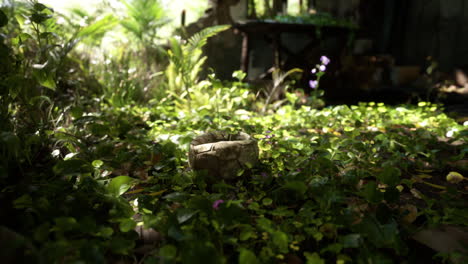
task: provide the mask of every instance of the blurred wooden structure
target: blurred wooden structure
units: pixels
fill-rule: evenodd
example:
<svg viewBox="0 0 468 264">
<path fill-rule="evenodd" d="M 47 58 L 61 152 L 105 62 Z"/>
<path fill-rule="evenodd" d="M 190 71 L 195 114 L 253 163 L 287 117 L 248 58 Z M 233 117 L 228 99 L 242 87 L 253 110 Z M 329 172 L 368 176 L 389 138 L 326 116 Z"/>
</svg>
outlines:
<svg viewBox="0 0 468 264">
<path fill-rule="evenodd" d="M 288 2 L 297 1 L 302 4 L 300 10 L 304 13 L 311 10 L 328 13 L 335 17 L 350 20 L 360 25 L 360 29 L 355 36 L 354 47 L 347 50 L 348 54 L 368 56 L 381 55 L 394 57 L 394 66 L 404 66 L 399 72 L 406 72 L 408 66 L 420 68 L 422 72 L 435 61 L 438 65 L 437 70 L 449 72 L 457 68 L 468 69 L 468 45 L 464 45 L 468 39 L 468 2 L 464 0 L 414 0 L 410 1 L 404 0 L 289 0 Z M 334 37 L 322 39 L 319 48 L 315 39 L 315 30 L 313 25 L 304 25 L 254 21 L 262 15 L 254 7 L 254 0 L 209 0 L 210 7 L 199 21 L 186 27 L 189 36 L 206 27 L 221 24 L 232 24 L 241 34 L 234 34 L 234 30 L 224 32 L 210 40 L 205 50 L 208 56 L 207 67 L 215 69 L 220 78 L 230 78 L 233 71 L 239 69 L 249 71 L 251 78 L 257 77 L 274 65 L 281 67 L 286 65 L 285 61 L 298 60 L 309 60 L 309 64 L 315 60 L 310 53 L 310 48 L 320 49 L 320 53 L 340 56 L 338 47 L 348 40 L 341 38 L 341 33 Z M 268 16 L 273 17 L 279 14 L 285 14 L 288 1 L 282 0 L 260 1 Z M 324 33 L 329 36 L 334 34 L 332 30 L 324 29 Z M 335 57 L 332 67 L 339 61 L 339 57 Z M 298 62 L 294 67 L 307 66 Z"/>
<path fill-rule="evenodd" d="M 347 41 L 351 29 L 333 26 L 321 26 L 319 29 L 316 25 L 310 24 L 284 23 L 273 21 L 261 21 L 254 20 L 250 21 L 235 23 L 234 28 L 241 32 L 243 36 L 241 58 L 241 69 L 249 75 L 250 56 L 252 49 L 257 47 L 252 47 L 250 40 L 254 38 L 263 40 L 271 46 L 273 62 L 273 67 L 277 69 L 288 70 L 284 68 L 285 64 L 285 58 L 293 62 L 297 65 L 305 65 L 309 64 L 304 56 L 309 50 L 319 46 L 321 40 L 328 38 L 330 36 L 340 38 L 339 42 L 343 44 L 343 48 Z M 282 36 L 289 33 L 302 35 L 306 43 L 299 51 L 293 51 L 287 44 Z M 320 38 L 316 35 L 317 30 L 320 30 Z"/>
</svg>

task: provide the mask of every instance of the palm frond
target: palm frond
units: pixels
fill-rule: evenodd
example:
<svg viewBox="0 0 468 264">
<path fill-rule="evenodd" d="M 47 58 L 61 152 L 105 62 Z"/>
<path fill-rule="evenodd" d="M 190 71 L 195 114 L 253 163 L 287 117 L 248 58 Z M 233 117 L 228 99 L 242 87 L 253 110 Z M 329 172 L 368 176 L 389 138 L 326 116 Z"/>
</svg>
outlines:
<svg viewBox="0 0 468 264">
<path fill-rule="evenodd" d="M 112 15 L 107 15 L 101 19 L 83 28 L 78 32 L 76 37 L 79 39 L 95 35 L 100 35 L 106 32 L 114 27 L 117 23 L 117 22 L 116 18 Z"/>
<path fill-rule="evenodd" d="M 120 0 L 126 8 L 127 17 L 121 24 L 124 28 L 136 36 L 138 39 L 143 40 L 144 35 L 148 36 L 154 33 L 158 29 L 163 26 L 167 24 L 169 20 L 165 16 L 165 12 L 163 6 L 159 0 Z"/>
</svg>

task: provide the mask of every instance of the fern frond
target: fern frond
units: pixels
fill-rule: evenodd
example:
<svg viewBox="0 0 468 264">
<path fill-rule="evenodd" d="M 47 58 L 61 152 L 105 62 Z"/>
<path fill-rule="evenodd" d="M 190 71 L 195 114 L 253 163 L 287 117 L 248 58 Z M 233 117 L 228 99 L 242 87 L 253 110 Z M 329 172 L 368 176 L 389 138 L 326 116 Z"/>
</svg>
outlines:
<svg viewBox="0 0 468 264">
<path fill-rule="evenodd" d="M 208 38 L 209 38 L 217 34 L 230 28 L 230 25 L 217 25 L 219 26 L 214 26 L 206 28 L 192 36 L 188 41 L 187 46 L 189 53 L 189 54 L 193 51 L 199 49 L 200 49 L 205 45 L 206 45 Z"/>
</svg>

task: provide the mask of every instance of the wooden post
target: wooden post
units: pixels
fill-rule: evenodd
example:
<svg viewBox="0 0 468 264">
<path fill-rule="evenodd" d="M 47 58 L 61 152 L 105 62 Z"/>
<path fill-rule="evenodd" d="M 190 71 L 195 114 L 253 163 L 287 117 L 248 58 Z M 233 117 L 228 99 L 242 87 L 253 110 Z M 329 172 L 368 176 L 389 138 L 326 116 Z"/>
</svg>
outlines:
<svg viewBox="0 0 468 264">
<path fill-rule="evenodd" d="M 308 0 L 307 5 L 307 10 L 309 11 L 313 9 L 315 9 L 316 5 L 316 1 L 314 0 Z"/>
<path fill-rule="evenodd" d="M 284 1 L 280 0 L 273 0 L 273 16 L 280 15 L 278 14 L 282 13 L 283 4 L 282 2 Z"/>
<path fill-rule="evenodd" d="M 242 43 L 241 65 L 241 70 L 247 74 L 248 76 L 249 66 L 249 52 L 250 54 L 249 45 L 249 37 L 248 33 L 244 32 L 242 34 L 243 38 Z"/>
<path fill-rule="evenodd" d="M 181 26 L 184 27 L 185 27 L 186 17 L 186 10 L 184 10 L 186 9 L 182 10 L 181 17 Z"/>
<path fill-rule="evenodd" d="M 281 57 L 280 55 L 281 37 L 279 33 L 274 33 L 272 40 L 273 40 L 274 61 L 274 67 L 277 69 L 281 69 Z"/>
<path fill-rule="evenodd" d="M 273 17 L 274 15 L 270 6 L 270 1 L 268 0 L 264 0 L 264 15 L 268 17 Z"/>
</svg>

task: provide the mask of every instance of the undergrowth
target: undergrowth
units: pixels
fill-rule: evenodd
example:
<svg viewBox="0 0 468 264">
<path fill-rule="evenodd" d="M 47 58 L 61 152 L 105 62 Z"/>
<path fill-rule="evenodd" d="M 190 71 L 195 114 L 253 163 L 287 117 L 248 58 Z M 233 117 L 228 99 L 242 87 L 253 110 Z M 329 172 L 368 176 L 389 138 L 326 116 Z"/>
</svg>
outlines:
<svg viewBox="0 0 468 264">
<path fill-rule="evenodd" d="M 69 34 L 62 33 L 53 19 L 54 10 L 33 1 L 31 5 L 5 6 L 0 11 L 1 40 L 0 45 L 0 103 L 0 175 L 1 225 L 0 258 L 7 263 L 325 263 L 412 263 L 423 255 L 435 263 L 456 257 L 456 253 L 449 255 L 415 248 L 412 237 L 417 231 L 442 225 L 464 227 L 468 224 L 467 200 L 468 186 L 466 178 L 467 128 L 443 113 L 443 106 L 424 102 L 414 105 L 389 106 L 382 103 L 363 103 L 351 106 L 330 106 L 319 109 L 300 101 L 297 94 L 286 88 L 282 102 L 270 102 L 254 93 L 251 85 L 243 82 L 245 75 L 237 71 L 235 82 L 222 82 L 212 75 L 206 80 L 199 80 L 198 76 L 203 58 L 200 50 L 208 37 L 227 28 L 222 26 L 201 33 L 187 42 L 173 39 L 165 74 L 130 69 L 136 65 L 144 65 L 145 69 L 155 69 L 148 57 L 136 63 L 130 52 L 118 63 L 114 61 L 93 66 L 96 72 L 89 69 L 89 58 L 73 50 L 76 44 L 88 37 L 100 37 L 114 19 L 107 16 Z M 238 173 L 236 179 L 208 181 L 202 173 L 191 170 L 187 161 L 188 146 L 194 137 L 208 131 L 246 132 L 257 140 L 260 151 L 259 164 Z M 135 231 L 158 233 L 150 242 Z M 137 94 L 158 90 L 152 97 L 150 92 L 139 98 Z M 154 49 L 147 47 L 142 54 L 150 54 Z M 190 57 L 190 48 L 196 51 L 196 57 Z M 147 45 L 141 38 L 138 45 Z"/>
</svg>

